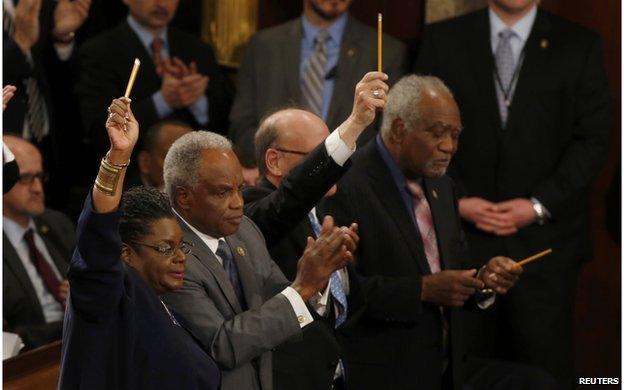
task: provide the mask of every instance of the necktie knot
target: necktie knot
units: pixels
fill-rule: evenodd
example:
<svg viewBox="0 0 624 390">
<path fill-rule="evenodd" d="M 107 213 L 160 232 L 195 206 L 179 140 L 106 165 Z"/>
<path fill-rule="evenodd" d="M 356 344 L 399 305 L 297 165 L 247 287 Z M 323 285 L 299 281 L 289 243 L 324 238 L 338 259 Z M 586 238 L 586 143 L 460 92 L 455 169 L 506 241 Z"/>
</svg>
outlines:
<svg viewBox="0 0 624 390">
<path fill-rule="evenodd" d="M 34 232 L 32 228 L 29 228 L 24 234 L 24 239 L 29 246 L 34 245 Z"/>
<path fill-rule="evenodd" d="M 509 41 L 510 39 L 516 35 L 514 31 L 512 29 L 508 28 L 505 29 L 498 33 L 500 39 L 505 41 Z"/>
<path fill-rule="evenodd" d="M 423 199 L 424 197 L 424 192 L 421 185 L 414 181 L 407 181 L 406 186 L 406 187 L 408 191 L 413 197 L 414 198 L 419 201 Z"/>
<path fill-rule="evenodd" d="M 328 40 L 329 40 L 330 36 L 329 32 L 326 30 L 320 30 L 317 34 L 315 38 L 315 46 L 324 46 Z"/>
</svg>

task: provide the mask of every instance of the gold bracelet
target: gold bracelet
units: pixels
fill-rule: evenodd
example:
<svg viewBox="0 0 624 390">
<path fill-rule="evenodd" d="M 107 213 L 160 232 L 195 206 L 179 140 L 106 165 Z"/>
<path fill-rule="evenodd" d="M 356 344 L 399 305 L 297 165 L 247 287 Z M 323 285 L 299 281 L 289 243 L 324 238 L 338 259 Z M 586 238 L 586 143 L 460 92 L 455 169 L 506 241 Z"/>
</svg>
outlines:
<svg viewBox="0 0 624 390">
<path fill-rule="evenodd" d="M 104 159 L 105 160 L 107 164 L 116 168 L 125 168 L 129 166 L 130 162 L 130 160 L 129 160 L 124 164 L 115 164 L 109 161 L 109 159 L 110 151 L 108 151 L 105 156 Z"/>
<path fill-rule="evenodd" d="M 117 189 L 118 184 L 120 175 L 122 171 L 127 165 L 123 167 L 115 166 L 108 162 L 104 157 L 101 162 L 99 171 L 95 181 L 95 188 L 107 196 L 114 196 Z"/>
</svg>

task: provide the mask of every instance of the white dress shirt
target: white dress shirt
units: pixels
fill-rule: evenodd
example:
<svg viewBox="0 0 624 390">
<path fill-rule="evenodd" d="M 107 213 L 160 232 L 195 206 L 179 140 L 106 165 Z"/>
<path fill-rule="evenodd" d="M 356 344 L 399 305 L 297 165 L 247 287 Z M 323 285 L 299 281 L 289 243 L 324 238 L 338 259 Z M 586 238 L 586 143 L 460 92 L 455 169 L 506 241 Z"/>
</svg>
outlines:
<svg viewBox="0 0 624 390">
<path fill-rule="evenodd" d="M 62 276 L 58 270 L 49 253 L 42 238 L 38 234 L 34 221 L 30 219 L 28 226 L 25 228 L 3 215 L 3 230 L 9 240 L 13 246 L 25 269 L 33 286 L 43 311 L 44 316 L 46 323 L 61 321 L 63 317 L 63 309 L 61 305 L 47 289 L 43 281 L 31 259 L 27 244 L 24 239 L 24 235 L 28 229 L 33 229 L 34 242 L 36 247 L 49 264 L 59 280 L 63 280 Z"/>
</svg>

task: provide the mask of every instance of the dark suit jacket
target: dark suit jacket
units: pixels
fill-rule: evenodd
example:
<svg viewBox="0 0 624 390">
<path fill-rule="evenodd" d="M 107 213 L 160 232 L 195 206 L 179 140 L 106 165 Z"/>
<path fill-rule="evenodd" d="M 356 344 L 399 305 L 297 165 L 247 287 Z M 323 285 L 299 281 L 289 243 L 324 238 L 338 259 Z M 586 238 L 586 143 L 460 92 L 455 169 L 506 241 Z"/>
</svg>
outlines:
<svg viewBox="0 0 624 390">
<path fill-rule="evenodd" d="M 214 254 L 183 220 L 179 221 L 186 241 L 192 244 L 192 251 L 187 257 L 187 267 L 182 288 L 162 298 L 184 317 L 205 348 L 210 351 L 222 370 L 223 377 L 222 390 L 248 389 L 253 390 L 268 390 L 273 388 L 271 350 L 291 337 L 301 337 L 301 327 L 290 303 L 281 291 L 290 284 L 270 257 L 261 233 L 257 226 L 245 216 L 237 232 L 225 238 L 232 251 L 247 306 L 247 309 L 239 302 L 226 272 Z"/>
<path fill-rule="evenodd" d="M 461 196 L 477 196 L 496 202 L 519 197 L 536 197 L 553 216 L 544 226 L 530 225 L 511 237 L 499 237 L 481 232 L 466 223 L 465 227 L 475 259 L 485 261 L 493 255 L 507 255 L 513 258 L 522 258 L 549 246 L 554 251 L 548 261 L 538 265 L 540 271 L 575 267 L 590 254 L 588 230 L 588 189 L 606 158 L 610 127 L 610 101 L 606 75 L 603 67 L 599 36 L 594 33 L 540 9 L 525 47 L 525 55 L 511 106 L 506 129 L 502 129 L 495 93 L 488 13 L 485 9 L 453 20 L 432 25 L 426 31 L 415 69 L 418 73 L 430 73 L 439 77 L 450 87 L 460 107 L 464 127 L 458 152 L 453 158 L 450 173 L 458 184 Z"/>
<path fill-rule="evenodd" d="M 147 128 L 159 120 L 151 95 L 161 88 L 161 80 L 157 74 L 151 57 L 127 22 L 124 21 L 116 27 L 99 35 L 85 43 L 78 52 L 78 63 L 81 75 L 76 86 L 76 92 L 80 99 L 81 113 L 85 128 L 95 146 L 95 150 L 103 154 L 108 146 L 108 140 L 104 125 L 106 118 L 106 110 L 111 100 L 124 94 L 134 59 L 139 58 L 141 65 L 132 93 L 132 109 L 142 128 Z M 231 89 L 218 67 L 211 48 L 192 35 L 169 27 L 168 36 L 171 57 L 177 56 L 186 63 L 196 62 L 199 73 L 207 75 L 210 79 L 206 93 L 209 104 L 209 123 L 198 123 L 188 108 L 176 110 L 167 118 L 180 119 L 190 124 L 193 128 L 210 130 L 223 134 L 228 127 L 227 116 L 231 102 Z"/>
<path fill-rule="evenodd" d="M 220 388 L 220 373 L 216 364 L 180 319 L 181 326 L 174 324 L 152 287 L 142 279 L 134 269 L 125 266 L 120 258 L 121 239 L 118 232 L 118 225 L 121 211 L 99 214 L 93 210 L 91 196 L 89 195 L 78 223 L 77 234 L 77 249 L 74 253 L 68 273 L 70 284 L 70 291 L 63 332 L 63 341 L 59 389 L 211 389 L 216 390 Z"/>
<path fill-rule="evenodd" d="M 297 272 L 297 264 L 305 249 L 307 236 L 315 237 L 307 214 L 348 169 L 350 161 L 346 162 L 344 167 L 339 166 L 327 153 L 324 141 L 299 165 L 292 170 L 277 188 L 264 177 L 256 187 L 245 189 L 243 193 L 245 201 L 245 214 L 251 218 L 263 232 L 267 241 L 267 246 L 272 257 L 289 280 L 294 280 Z M 333 310 L 329 309 L 329 318 L 316 321 L 304 329 L 303 340 L 284 343 L 273 352 L 275 389 L 308 389 L 312 390 L 331 389 L 336 366 L 341 353 L 334 331 Z M 350 271 L 350 293 L 348 297 L 349 316 L 347 322 L 341 326 L 341 330 L 346 328 L 359 317 L 364 306 L 361 290 L 357 277 Z"/>
<path fill-rule="evenodd" d="M 440 389 L 443 369 L 442 318 L 440 307 L 421 301 L 421 277 L 430 273 L 420 236 L 410 210 L 407 209 L 387 166 L 378 151 L 374 139 L 352 158 L 353 166 L 340 182 L 336 196 L 328 199 L 328 211 L 340 225 L 356 221 L 359 225 L 360 244 L 356 253 L 356 271 L 364 277 L 376 276 L 380 279 L 375 290 L 367 291 L 368 311 L 373 313 L 360 320 L 343 339 L 349 389 Z M 465 241 L 458 215 L 453 184 L 450 178 L 444 176 L 436 179 L 424 179 L 424 189 L 432 211 L 443 269 L 465 268 L 469 263 Z M 455 389 L 461 388 L 465 358 L 461 325 L 461 309 L 450 309 L 446 313 L 450 326 L 450 354 L 449 359 Z"/>
<path fill-rule="evenodd" d="M 267 112 L 288 104 L 301 104 L 300 79 L 300 50 L 302 34 L 301 18 L 297 18 L 281 25 L 261 31 L 254 35 L 247 45 L 243 62 L 239 71 L 237 92 L 230 116 L 231 123 L 230 136 L 244 153 L 253 155 L 253 138 L 260 120 Z M 332 131 L 347 118 L 352 110 L 355 87 L 365 73 L 376 70 L 376 31 L 349 16 L 341 45 L 341 52 L 335 75 L 335 86 L 326 122 Z M 388 84 L 391 85 L 403 75 L 407 67 L 406 45 L 391 36 L 384 35 L 384 70 L 389 76 Z M 358 140 L 360 146 L 376 132 L 377 126 L 370 126 Z"/>
<path fill-rule="evenodd" d="M 46 323 L 41 305 L 30 279 L 15 249 L 5 234 L 3 232 L 3 318 L 8 326 L 8 330 L 19 334 L 23 339 L 27 349 L 34 348 L 61 338 L 62 322 Z M 75 244 L 74 226 L 66 216 L 54 210 L 46 209 L 42 215 L 34 218 L 37 230 L 61 275 L 65 278 L 68 264 Z"/>
</svg>

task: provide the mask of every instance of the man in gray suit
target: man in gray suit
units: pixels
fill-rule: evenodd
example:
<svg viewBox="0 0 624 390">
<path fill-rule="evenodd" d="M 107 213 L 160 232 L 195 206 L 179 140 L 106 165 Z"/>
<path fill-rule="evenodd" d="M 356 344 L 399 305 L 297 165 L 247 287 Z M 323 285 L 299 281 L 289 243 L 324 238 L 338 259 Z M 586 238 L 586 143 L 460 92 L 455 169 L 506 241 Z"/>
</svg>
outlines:
<svg viewBox="0 0 624 390">
<path fill-rule="evenodd" d="M 3 319 L 5 323 L 4 331 L 18 333 L 24 342 L 26 349 L 34 348 L 61 338 L 64 304 L 68 290 L 66 270 L 74 245 L 74 227 L 67 217 L 59 212 L 45 208 L 44 201 L 42 155 L 33 144 L 18 137 L 6 135 L 2 138 L 14 155 L 19 167 L 19 179 L 13 188 L 3 196 Z"/>
<path fill-rule="evenodd" d="M 238 85 L 236 97 L 230 115 L 230 138 L 234 140 L 239 152 L 253 158 L 254 135 L 261 119 L 267 113 L 285 105 L 299 105 L 323 119 L 330 129 L 336 129 L 351 113 L 354 87 L 366 73 L 377 69 L 377 39 L 375 30 L 363 24 L 347 13 L 352 0 L 345 0 L 332 2 L 321 0 L 303 0 L 303 16 L 286 23 L 261 31 L 252 37 L 246 48 L 244 60 L 238 73 Z M 391 86 L 405 73 L 407 66 L 406 47 L 401 41 L 384 34 L 383 70 L 389 77 L 387 84 Z M 378 124 L 374 123 L 358 138 L 358 147 L 363 145 L 375 134 Z"/>
<path fill-rule="evenodd" d="M 226 138 L 211 132 L 199 131 L 184 135 L 173 144 L 166 157 L 164 166 L 165 188 L 180 222 L 186 241 L 192 244 L 182 288 L 162 298 L 171 306 L 183 325 L 190 329 L 219 364 L 223 371 L 222 390 L 253 389 L 272 390 L 271 349 L 292 337 L 301 337 L 301 329 L 312 322 L 313 318 L 306 306 L 306 302 L 313 305 L 322 297 L 318 292 L 326 287 L 331 273 L 350 262 L 358 239 L 353 229 L 335 228 L 330 217 L 324 221 L 322 233 L 316 241 L 309 237 L 306 250 L 299 261 L 298 271 L 292 285 L 285 277 L 268 253 L 264 239 L 258 227 L 243 215 L 242 170 L 231 144 Z"/>
</svg>

